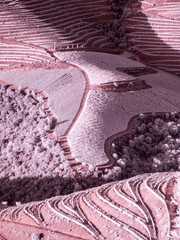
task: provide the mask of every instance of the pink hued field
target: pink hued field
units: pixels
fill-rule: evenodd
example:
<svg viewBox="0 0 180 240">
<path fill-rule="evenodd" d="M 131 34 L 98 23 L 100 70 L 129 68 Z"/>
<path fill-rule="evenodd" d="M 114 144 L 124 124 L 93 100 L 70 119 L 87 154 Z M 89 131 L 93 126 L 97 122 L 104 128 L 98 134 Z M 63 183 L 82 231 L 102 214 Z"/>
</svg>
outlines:
<svg viewBox="0 0 180 240">
<path fill-rule="evenodd" d="M 66 1 L 50 0 L 0 0 L 0 149 L 0 240 L 69 240 L 73 239 L 100 240 L 180 240 L 180 173 L 180 50 L 179 35 L 180 25 L 180 1 L 172 0 L 94 0 L 89 1 L 75 0 Z"/>
</svg>

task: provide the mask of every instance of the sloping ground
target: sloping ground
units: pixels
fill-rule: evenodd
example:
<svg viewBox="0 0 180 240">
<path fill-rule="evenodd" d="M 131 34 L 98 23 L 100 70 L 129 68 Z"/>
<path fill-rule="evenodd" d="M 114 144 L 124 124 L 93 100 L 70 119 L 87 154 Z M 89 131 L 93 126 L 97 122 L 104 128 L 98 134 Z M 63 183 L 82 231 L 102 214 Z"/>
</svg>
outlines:
<svg viewBox="0 0 180 240">
<path fill-rule="evenodd" d="M 122 67 L 126 68 L 127 66 L 130 67 L 143 67 L 144 65 L 136 61 L 130 60 L 126 54 L 118 55 L 111 54 L 105 53 L 101 53 L 85 51 L 69 51 L 67 52 L 56 52 L 54 55 L 62 61 L 66 61 L 69 63 L 75 64 L 76 66 L 80 66 L 87 74 L 89 79 L 89 83 L 92 85 L 97 85 L 116 82 L 117 81 L 132 81 L 136 79 L 136 78 L 127 74 L 117 70 L 118 68 Z"/>
<path fill-rule="evenodd" d="M 180 36 L 179 32 L 180 28 L 180 20 L 179 16 L 180 12 L 180 3 L 177 1 L 152 1 L 148 0 L 146 1 L 136 2 L 132 7 L 133 16 L 128 18 L 125 22 L 125 26 L 127 33 L 127 41 L 131 49 L 140 60 L 144 61 L 152 66 L 157 67 L 163 70 L 168 71 L 174 74 L 180 75 Z"/>
<path fill-rule="evenodd" d="M 1 70 L 3 70 L 9 68 L 18 68 L 25 67 L 29 65 L 52 61 L 53 59 L 44 49 L 25 44 L 21 42 L 21 43 L 13 41 L 9 41 L 1 39 L 0 40 L 0 64 Z"/>
<path fill-rule="evenodd" d="M 146 81 L 152 88 L 150 89 L 145 87 L 139 91 L 134 87 L 136 78 L 126 74 L 121 71 L 117 71 L 118 67 L 126 69 L 128 65 L 128 71 L 136 69 L 141 69 L 146 66 L 128 58 L 127 52 L 120 56 L 102 53 L 80 52 L 71 52 L 63 53 L 59 52 L 55 55 L 63 60 L 70 61 L 83 68 L 88 75 L 90 86 L 79 116 L 69 130 L 67 135 L 67 139 L 72 153 L 76 161 L 95 165 L 100 165 L 108 163 L 108 158 L 104 152 L 104 148 L 106 139 L 115 134 L 127 130 L 129 120 L 134 116 L 142 113 L 151 112 L 163 112 L 180 111 L 179 104 L 179 83 L 179 78 L 170 74 L 165 73 L 161 71 L 151 74 L 142 73 L 141 79 Z M 121 81 L 133 86 L 127 92 L 125 89 L 121 91 Z M 108 83 L 114 85 L 115 86 L 108 91 L 101 86 L 107 86 Z M 93 55 L 95 56 L 95 61 L 91 60 Z M 168 82 L 170 78 L 172 82 Z"/>
<path fill-rule="evenodd" d="M 158 173 L 156 174 L 148 174 L 135 177 L 127 180 L 109 184 L 96 188 L 85 191 L 75 193 L 67 196 L 51 198 L 42 202 L 36 202 L 6 209 L 0 212 L 0 220 L 2 239 L 26 240 L 27 239 L 42 239 L 46 240 L 53 239 L 99 239 L 120 240 L 124 239 L 133 240 L 168 240 L 175 227 L 173 226 L 174 216 L 174 210 L 180 206 L 177 200 L 178 193 L 176 191 L 180 180 L 179 173 Z"/>
<path fill-rule="evenodd" d="M 48 95 L 49 101 L 49 106 L 55 115 L 57 119 L 57 123 L 55 131 L 57 140 L 65 133 L 71 124 L 79 109 L 84 92 L 86 84 L 83 74 L 77 69 L 72 67 L 65 67 L 68 69 L 63 69 L 62 63 L 59 63 L 59 70 L 58 68 L 58 63 L 55 70 L 50 64 L 49 66 L 50 69 L 39 69 L 19 71 L 8 71 L 0 72 L 0 79 L 6 81 L 11 84 L 18 85 L 22 87 L 27 87 L 31 89 L 37 89 L 44 92 Z M 66 101 L 63 100 L 66 99 Z"/>
<path fill-rule="evenodd" d="M 74 155 L 80 162 L 84 162 L 88 164 L 99 165 L 109 162 L 104 152 L 104 145 L 107 138 L 113 135 L 118 132 L 124 131 L 127 127 L 129 121 L 132 117 L 141 113 L 150 112 L 163 112 L 180 111 L 180 107 L 172 102 L 167 102 L 164 98 L 160 96 L 152 89 L 145 90 L 132 92 L 118 93 L 114 92 L 90 91 L 88 94 L 86 102 L 82 112 L 78 120 L 68 135 L 69 144 Z"/>
<path fill-rule="evenodd" d="M 30 0 L 6 1 L 0 0 L 0 16 L 1 20 L 0 27 L 0 34 L 2 38 L 12 40 L 20 41 L 32 44 L 46 48 L 65 48 L 69 47 L 78 48 L 87 47 L 96 48 L 109 47 L 104 34 L 103 31 L 97 28 L 97 23 L 107 21 L 112 18 L 112 14 L 108 9 L 107 2 L 102 0 L 93 0 L 84 2 L 80 0 L 72 1 L 64 1 L 53 0 L 49 1 L 37 0 L 38 1 Z"/>
</svg>

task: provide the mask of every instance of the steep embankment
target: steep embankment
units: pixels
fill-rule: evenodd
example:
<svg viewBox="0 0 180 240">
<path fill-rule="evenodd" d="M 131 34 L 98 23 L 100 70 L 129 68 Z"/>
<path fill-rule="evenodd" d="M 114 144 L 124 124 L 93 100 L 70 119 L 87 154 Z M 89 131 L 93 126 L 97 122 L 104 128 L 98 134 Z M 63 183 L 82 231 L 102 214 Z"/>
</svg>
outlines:
<svg viewBox="0 0 180 240">
<path fill-rule="evenodd" d="M 177 199 L 178 194 L 175 191 L 179 185 L 179 174 L 163 173 L 151 174 L 138 176 L 127 180 L 109 184 L 89 190 L 75 193 L 67 196 L 51 198 L 42 202 L 38 202 L 5 209 L 0 212 L 0 216 L 1 234 L 5 237 L 1 239 L 16 239 L 20 240 L 33 239 L 77 239 L 100 240 L 104 239 L 115 240 L 120 240 L 124 239 L 133 240 L 168 240 L 171 234 L 175 236 L 175 228 L 173 227 L 174 217 L 174 210 L 179 207 L 179 203 Z"/>
<path fill-rule="evenodd" d="M 59 1 L 55 0 L 47 1 L 22 0 L 14 1 L 6 1 L 0 0 L 0 6 L 1 10 L 0 17 L 1 18 L 0 31 L 1 38 L 23 42 L 50 49 L 58 47 L 61 48 L 85 48 L 83 47 L 100 48 L 109 47 L 103 31 L 97 27 L 97 22 L 105 22 L 112 18 L 112 13 L 110 12 L 106 1 L 100 0 L 101 1 L 94 0 L 85 2 L 80 0 L 72 1 Z"/>
</svg>

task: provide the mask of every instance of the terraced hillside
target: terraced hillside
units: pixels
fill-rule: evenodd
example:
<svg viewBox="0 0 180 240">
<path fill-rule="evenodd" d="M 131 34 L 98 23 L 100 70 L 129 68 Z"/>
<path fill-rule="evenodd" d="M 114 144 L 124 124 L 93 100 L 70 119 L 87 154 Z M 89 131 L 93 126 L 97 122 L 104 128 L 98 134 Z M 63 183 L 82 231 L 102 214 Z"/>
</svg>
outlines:
<svg viewBox="0 0 180 240">
<path fill-rule="evenodd" d="M 170 234 L 174 240 L 175 229 L 172 222 L 175 220 L 174 209 L 180 208 L 179 203 L 178 195 L 176 191 L 179 186 L 179 172 L 173 175 L 169 173 L 153 174 L 143 175 L 127 180 L 109 184 L 93 189 L 86 191 L 78 192 L 68 196 L 52 198 L 42 202 L 28 204 L 2 210 L 0 213 L 1 239 L 13 239 L 18 237 L 19 240 L 34 239 L 77 239 L 100 240 L 104 239 L 115 240 L 156 240 L 169 240 Z M 26 225 L 28 221 L 28 228 Z"/>
<path fill-rule="evenodd" d="M 107 1 L 99 0 L 86 1 L 86 2 L 80 0 L 70 1 L 47 0 L 45 1 L 42 0 L 38 1 L 30 0 L 6 1 L 0 0 L 0 17 L 1 21 L 0 28 L 0 34 L 1 38 L 11 40 L 19 41 L 50 49 L 57 48 L 82 48 L 86 47 L 97 48 L 104 48 L 109 47 L 103 31 L 97 28 L 97 23 L 107 21 L 112 18 L 112 14 L 109 10 Z"/>
<path fill-rule="evenodd" d="M 161 69 L 180 76 L 180 9 L 180 5 L 179 1 L 174 0 L 168 1 L 154 1 L 148 0 L 146 1 L 137 1 L 131 6 L 132 12 L 132 16 L 128 18 L 125 22 L 125 28 L 127 32 L 127 43 L 129 44 L 131 51 L 134 52 L 136 57 L 154 67 L 157 67 Z"/>
<path fill-rule="evenodd" d="M 0 65 L 1 69 L 5 68 L 4 69 L 16 67 L 22 67 L 30 65 L 37 64 L 44 62 L 49 62 L 53 60 L 53 59 L 44 49 L 37 47 L 26 45 L 25 43 L 21 42 L 8 41 L 6 40 L 1 40 L 0 43 Z"/>
</svg>

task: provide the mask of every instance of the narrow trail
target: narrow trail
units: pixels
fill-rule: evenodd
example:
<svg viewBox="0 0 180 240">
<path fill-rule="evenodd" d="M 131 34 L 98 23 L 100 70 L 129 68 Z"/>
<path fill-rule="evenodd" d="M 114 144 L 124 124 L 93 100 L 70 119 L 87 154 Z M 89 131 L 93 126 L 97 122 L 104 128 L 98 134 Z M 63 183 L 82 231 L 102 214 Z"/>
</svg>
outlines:
<svg viewBox="0 0 180 240">
<path fill-rule="evenodd" d="M 44 62 L 40 64 L 40 68 L 42 69 L 47 67 L 48 69 L 67 68 L 77 69 L 79 71 L 83 74 L 85 81 L 85 88 L 83 96 L 78 110 L 72 122 L 66 131 L 66 133 L 58 139 L 57 139 L 60 143 L 64 151 L 67 158 L 70 162 L 72 166 L 72 168 L 76 171 L 81 168 L 82 169 L 87 170 L 89 167 L 76 160 L 76 157 L 74 157 L 74 153 L 71 149 L 68 139 L 70 133 L 74 127 L 78 122 L 79 118 L 83 112 L 84 107 L 87 103 L 87 98 L 90 91 L 95 91 L 117 93 L 135 92 L 138 91 L 147 90 L 151 88 L 146 82 L 138 79 L 134 80 L 132 85 L 128 85 L 132 82 L 129 81 L 111 82 L 104 84 L 94 85 L 96 84 L 90 84 L 90 80 L 88 75 L 84 69 L 77 64 L 69 63 L 61 61 L 55 56 L 54 51 L 43 49 L 47 54 L 51 56 L 52 61 L 49 63 Z M 108 159 L 106 163 L 101 164 L 97 164 L 98 169 L 104 169 L 113 166 L 115 162 L 109 151 L 111 141 L 116 137 L 121 136 L 131 130 L 129 126 L 134 118 L 133 116 L 129 121 L 128 125 L 127 130 L 114 135 L 109 137 L 105 140 L 104 147 L 104 151 Z M 127 67 L 120 70 L 129 74 L 136 76 L 146 76 L 147 73 L 151 73 L 156 74 L 156 70 L 155 72 L 149 68 L 146 67 L 132 68 Z M 51 116 L 53 116 L 54 120 L 54 124 L 49 135 L 51 138 L 55 139 L 55 129 L 57 121 L 56 117 L 50 112 Z M 47 94 L 42 92 L 46 101 L 46 105 L 47 111 L 49 111 L 48 96 Z M 25 70 L 31 70 L 31 65 L 24 67 Z M 15 70 L 23 70 L 22 66 L 21 68 Z M 11 67 L 7 68 L 11 70 Z"/>
<path fill-rule="evenodd" d="M 86 83 L 85 91 L 78 111 L 71 124 L 64 135 L 59 140 L 68 158 L 72 164 L 76 166 L 82 164 L 75 160 L 74 155 L 71 151 L 68 139 L 70 133 L 78 121 L 81 114 L 82 114 L 84 107 L 87 102 L 87 98 L 90 91 L 114 92 L 118 92 L 122 93 L 130 91 L 135 91 L 148 89 L 149 86 L 145 86 L 141 85 L 141 81 L 137 81 L 137 89 L 136 86 L 128 88 L 129 81 L 120 84 L 117 82 L 115 87 L 113 82 L 105 85 L 91 85 L 87 74 L 81 67 L 68 63 L 60 62 L 58 58 L 54 54 L 59 47 L 62 51 L 77 50 L 83 50 L 104 51 L 105 49 L 108 51 L 112 48 L 105 41 L 105 37 L 101 30 L 96 31 L 92 22 L 87 22 L 87 28 L 98 34 L 98 39 L 94 38 L 91 33 L 89 36 L 82 25 L 83 24 L 78 23 L 78 33 L 75 32 L 67 26 L 72 24 L 69 12 L 65 15 L 64 8 L 58 8 L 57 12 L 52 11 L 56 5 L 54 1 L 49 9 L 46 2 L 39 4 L 35 1 L 26 2 L 16 1 L 2 4 L 2 19 L 7 29 L 1 29 L 2 37 L 0 40 L 1 44 L 11 45 L 14 50 L 13 46 L 23 46 L 34 51 L 39 52 L 39 59 L 35 58 L 34 66 L 43 68 L 43 65 L 47 65 L 47 67 L 52 69 L 57 67 L 58 64 L 65 64 L 73 67 L 82 72 Z M 167 2 L 165 6 L 161 4 L 152 4 L 148 1 L 146 1 L 141 4 L 133 7 L 137 12 L 140 10 L 138 6 L 142 7 L 142 12 L 146 14 L 153 26 L 164 33 L 164 29 L 158 25 L 156 18 L 161 17 L 171 22 L 164 21 L 167 25 L 165 30 L 169 29 L 170 23 L 177 25 L 179 21 L 178 15 L 179 9 L 175 10 L 176 6 L 180 7 L 176 2 L 171 4 Z M 149 48 L 148 41 L 146 45 L 146 40 L 151 38 L 148 30 L 145 41 L 143 41 L 143 46 L 138 45 L 139 39 L 145 40 L 143 35 L 141 38 L 141 32 L 138 27 L 141 27 L 146 30 L 150 27 L 145 24 L 146 19 L 142 16 L 138 16 L 128 18 L 127 30 L 128 42 L 135 41 L 134 48 L 141 53 L 141 47 L 143 52 L 145 47 L 147 53 L 151 54 L 153 60 L 154 52 Z M 2 71 L 13 69 L 13 65 L 15 63 L 14 70 L 30 69 L 33 68 L 33 60 L 30 61 L 31 57 L 24 55 L 19 62 L 15 64 L 17 57 L 15 54 L 13 63 L 12 61 L 12 56 L 9 57 L 9 68 L 7 65 L 7 59 Z M 94 1 L 91 3 L 87 2 L 87 6 L 94 9 L 96 5 L 97 20 L 103 23 L 108 18 L 113 18 L 106 3 L 102 11 L 100 10 L 103 4 L 103 1 L 98 2 Z M 52 42 L 51 35 L 53 29 L 39 20 L 39 24 L 37 26 L 38 18 L 38 14 L 52 23 L 57 27 L 53 30 L 56 32 L 55 38 Z M 111 136 L 105 143 L 105 152 L 110 161 L 98 167 L 101 168 L 113 165 L 113 161 L 108 152 L 108 147 Z M 30 34 L 26 30 L 28 22 L 22 23 L 19 18 L 18 13 L 22 13 L 26 20 L 31 19 L 33 26 L 29 26 Z M 68 24 L 66 24 L 62 21 L 57 22 L 53 17 L 53 15 L 56 19 L 59 12 L 68 20 Z M 78 14 L 80 7 L 79 1 L 77 7 L 72 2 L 68 3 L 69 10 L 74 9 L 77 15 Z M 83 21 L 85 16 L 94 20 L 92 13 L 89 16 L 86 8 L 82 8 L 84 14 L 80 20 Z M 9 23 L 6 14 L 8 10 L 14 20 Z M 173 11 L 174 20 L 172 19 L 171 12 L 168 10 L 164 11 L 167 6 L 170 6 Z M 84 36 L 82 39 L 81 35 L 90 37 L 83 47 L 81 46 L 84 41 Z M 65 26 L 66 32 L 62 31 L 61 26 Z M 130 74 L 129 69 L 120 70 L 125 71 Z M 21 26 L 14 26 L 17 21 Z M 42 51 L 46 53 L 42 58 Z M 151 19 L 153 14 L 156 19 Z M 58 41 L 63 42 L 58 46 Z M 34 53 L 32 53 L 32 59 L 34 59 Z M 140 35 L 138 35 L 137 30 L 140 31 Z M 37 13 L 33 15 L 33 10 Z M 21 27 L 21 36 L 18 35 L 20 32 Z M 161 36 L 166 39 L 166 35 Z M 73 37 L 77 40 L 75 43 Z M 62 7 L 60 2 L 58 5 Z M 111 51 L 114 52 L 116 48 Z M 37 32 L 39 35 L 39 40 Z M 138 71 L 137 69 L 133 71 Z M 178 107 L 177 105 L 173 107 Z"/>
<path fill-rule="evenodd" d="M 79 117 L 83 111 L 84 106 L 87 102 L 87 97 L 90 90 L 106 92 L 119 92 L 121 93 L 131 91 L 137 91 L 151 88 L 151 87 L 140 80 L 137 80 L 139 79 L 133 81 L 133 86 L 129 86 L 129 81 L 120 82 L 116 82 L 116 86 L 114 86 L 114 83 L 103 84 L 99 85 L 90 85 L 90 82 L 88 76 L 84 70 L 78 66 L 74 65 L 72 65 L 77 67 L 83 74 L 86 80 L 86 88 L 84 92 L 84 96 L 83 96 L 79 110 L 77 114 L 72 123 L 66 132 L 66 134 L 60 138 L 60 143 L 66 154 L 66 156 L 69 160 L 73 167 L 74 165 L 77 171 L 77 166 L 82 168 L 83 166 L 80 162 L 75 160 L 73 152 L 71 152 L 71 148 L 68 142 L 68 136 L 73 128 L 76 124 L 78 121 Z M 114 138 L 113 136 L 109 138 L 108 138 L 105 143 L 105 148 L 104 150 L 109 160 L 108 162 L 102 165 L 97 165 L 97 168 L 102 170 L 103 169 L 108 168 L 113 166 L 115 162 L 111 155 L 109 151 L 110 149 L 110 144 Z M 128 128 L 128 131 L 130 131 L 130 128 Z M 84 168 L 87 169 L 87 167 Z M 118 136 L 120 135 L 119 133 Z"/>
<path fill-rule="evenodd" d="M 53 60 L 51 63 L 46 64 L 46 62 L 42 63 L 39 67 L 39 68 L 43 69 L 47 67 L 49 69 L 66 68 L 72 69 L 76 69 L 79 71 L 81 71 L 84 77 L 86 84 L 86 85 L 83 97 L 78 111 L 72 122 L 66 132 L 64 136 L 60 137 L 61 138 L 56 140 L 61 143 L 61 145 L 65 152 L 66 156 L 72 165 L 73 170 L 77 170 L 77 165 L 79 169 L 80 168 L 84 167 L 81 163 L 77 162 L 73 156 L 73 153 L 71 153 L 70 147 L 68 143 L 68 135 L 78 120 L 79 117 L 83 110 L 85 103 L 86 105 L 87 96 L 90 90 L 106 91 L 115 92 L 122 92 L 140 90 L 145 89 L 150 87 L 142 82 L 142 81 L 137 79 L 133 81 L 133 86 L 129 86 L 129 81 L 117 82 L 115 87 L 113 83 L 104 84 L 98 85 L 90 85 L 89 77 L 88 76 L 86 72 L 80 67 L 76 65 L 71 63 L 61 62 L 51 51 L 47 51 L 48 54 L 50 54 Z M 49 104 L 48 95 L 44 92 L 40 90 L 36 90 L 42 92 L 40 93 L 44 96 L 45 102 L 45 108 L 48 113 L 54 118 L 54 122 L 53 127 L 49 135 L 52 139 L 55 139 L 55 129 L 57 121 L 57 119 L 55 115 L 49 110 Z M 3 84 L 5 84 L 9 85 L 13 88 L 17 88 L 17 86 L 13 86 L 13 84 L 7 82 L 3 82 Z M 24 70 L 31 70 L 30 66 L 24 68 Z M 108 166 L 109 165 L 109 161 L 108 164 L 105 164 L 104 168 Z M 23 70 L 22 66 L 19 70 Z M 28 90 L 32 90 L 34 89 L 30 89 Z M 18 70 L 17 68 L 16 71 Z M 108 151 L 107 149 L 106 152 Z"/>
<path fill-rule="evenodd" d="M 63 146 L 68 158 L 75 166 L 80 165 L 80 162 L 75 159 L 73 152 L 71 149 L 70 145 L 68 142 L 68 135 L 70 135 L 73 128 L 77 126 L 76 125 L 80 116 L 83 112 L 84 107 L 88 104 L 88 100 L 87 98 L 90 91 L 106 92 L 111 93 L 124 93 L 141 91 L 145 91 L 151 89 L 151 86 L 149 85 L 144 81 L 138 79 L 134 80 L 133 79 L 133 84 L 129 81 L 115 82 L 117 83 L 111 82 L 105 84 L 95 85 L 93 84 L 89 85 L 89 82 L 87 74 L 86 74 L 83 69 L 83 73 L 86 79 L 87 86 L 79 111 L 76 116 L 76 117 L 70 127 L 66 133 L 66 135 L 61 137 L 61 141 L 62 145 Z M 98 169 L 103 169 L 108 167 L 112 167 L 114 164 L 114 160 L 109 152 L 110 147 L 110 143 L 114 140 L 115 136 L 117 137 L 127 133 L 128 132 L 130 133 L 131 129 L 129 126 L 133 124 L 133 119 L 135 119 L 134 116 L 130 116 L 132 117 L 128 120 L 128 126 L 126 130 L 116 134 L 108 137 L 105 142 L 104 147 L 104 151 L 109 161 L 103 164 L 97 164 Z M 140 75 L 144 77 L 146 80 L 146 74 L 156 74 L 157 72 L 153 70 L 148 69 L 148 73 L 144 69 L 148 67 L 146 67 L 142 68 L 141 66 L 140 71 L 138 68 L 130 70 L 130 68 L 127 68 L 128 73 Z M 163 96 L 160 96 L 158 92 L 157 93 L 154 87 L 152 90 L 153 95 L 157 97 L 159 99 L 164 102 L 164 101 L 168 103 L 171 107 L 175 109 L 179 109 L 179 106 L 172 103 L 172 101 L 168 101 L 163 98 Z M 146 108 L 148 109 L 143 112 L 139 112 L 139 114 L 141 113 L 150 112 L 148 111 L 154 112 L 154 111 L 158 113 L 163 109 L 162 113 L 166 111 L 168 112 L 169 110 L 168 106 L 167 109 L 162 107 L 158 108 L 158 105 L 155 109 L 153 106 L 151 110 L 151 108 Z M 79 68 L 78 69 L 82 70 L 79 66 L 75 65 Z M 133 114 L 137 116 L 137 113 Z M 126 69 L 122 70 L 126 71 Z"/>
<path fill-rule="evenodd" d="M 149 86 L 145 84 L 143 84 L 141 80 L 138 80 L 134 81 L 134 85 L 132 87 L 128 87 L 129 81 L 119 82 L 118 81 L 116 86 L 115 87 L 113 82 L 107 84 L 95 85 L 90 85 L 89 77 L 88 76 L 84 69 L 83 69 L 75 64 L 60 61 L 54 54 L 54 51 L 53 51 L 49 49 L 44 49 L 41 47 L 40 49 L 47 53 L 47 57 L 49 54 L 51 58 L 51 62 L 47 63 L 46 61 L 41 62 L 38 67 L 42 69 L 47 67 L 49 69 L 55 69 L 60 67 L 64 68 L 74 68 L 82 72 L 83 75 L 86 83 L 86 85 L 83 97 L 78 111 L 72 122 L 66 132 L 64 136 L 62 136 L 57 140 L 60 142 L 63 149 L 65 153 L 67 158 L 70 162 L 72 164 L 72 168 L 75 170 L 84 167 L 81 163 L 76 161 L 70 148 L 68 141 L 68 136 L 70 132 L 78 120 L 78 119 L 82 112 L 85 104 L 86 104 L 87 96 L 90 90 L 106 91 L 115 92 L 122 92 L 140 90 L 144 89 L 149 88 Z M 54 120 L 54 124 L 49 135 L 51 138 L 55 138 L 55 133 L 54 135 L 55 128 L 57 121 L 56 116 L 54 116 L 50 111 L 50 115 L 53 116 Z M 34 69 L 32 65 L 30 64 L 29 64 L 19 67 L 15 66 L 15 71 L 22 70 L 29 70 Z M 24 43 L 10 40 L 2 40 L 2 43 L 11 44 L 17 44 L 20 46 Z M 111 158 L 109 154 L 106 155 L 109 157 L 109 162 L 108 160 L 107 164 L 103 164 L 103 166 L 100 166 L 101 169 L 110 166 L 112 167 L 112 156 Z M 46 104 L 47 111 L 49 111 L 48 106 L 49 108 L 48 99 L 48 95 L 39 89 L 46 100 L 45 106 Z M 29 47 L 39 49 L 38 46 L 34 46 L 33 44 L 26 44 L 28 43 L 24 44 Z M 9 71 L 7 70 L 12 69 L 11 65 L 10 67 L 5 68 L 4 71 Z M 12 84 L 7 82 L 7 85 L 11 85 L 12 88 Z M 105 149 L 106 154 L 108 151 L 108 149 Z M 87 167 L 84 168 L 87 169 Z"/>
</svg>

